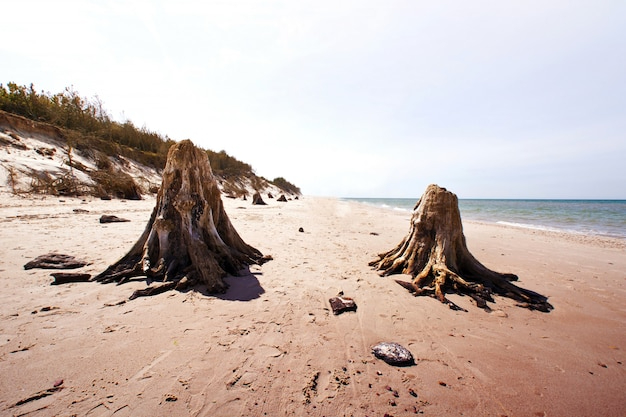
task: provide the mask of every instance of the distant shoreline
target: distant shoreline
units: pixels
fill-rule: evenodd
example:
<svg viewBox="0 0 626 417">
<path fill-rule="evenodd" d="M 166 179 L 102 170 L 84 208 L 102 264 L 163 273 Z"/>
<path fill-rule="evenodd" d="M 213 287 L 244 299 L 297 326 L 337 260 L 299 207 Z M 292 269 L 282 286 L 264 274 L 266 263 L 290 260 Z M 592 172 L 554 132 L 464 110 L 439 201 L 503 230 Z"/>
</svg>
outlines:
<svg viewBox="0 0 626 417">
<path fill-rule="evenodd" d="M 527 230 L 569 234 L 580 236 L 600 237 L 626 242 L 626 200 L 551 200 L 529 199 L 459 199 L 459 207 L 464 221 L 475 221 L 488 224 L 495 224 Z M 357 202 L 373 206 L 394 210 L 410 212 L 419 199 L 355 198 L 343 198 L 340 200 Z"/>
</svg>

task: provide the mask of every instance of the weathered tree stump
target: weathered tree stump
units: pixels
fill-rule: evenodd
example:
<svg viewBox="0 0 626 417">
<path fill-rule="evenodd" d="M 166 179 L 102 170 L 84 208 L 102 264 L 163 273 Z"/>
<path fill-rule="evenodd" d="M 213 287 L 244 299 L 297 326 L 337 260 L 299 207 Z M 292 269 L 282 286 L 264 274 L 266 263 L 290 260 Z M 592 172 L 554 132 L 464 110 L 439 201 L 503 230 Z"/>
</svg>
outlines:
<svg viewBox="0 0 626 417">
<path fill-rule="evenodd" d="M 430 295 L 454 309 L 461 309 L 446 298 L 444 293 L 452 291 L 468 295 L 476 301 L 477 306 L 488 310 L 487 301 L 493 302 L 492 293 L 515 299 L 519 302 L 519 306 L 547 312 L 553 308 L 547 301 L 546 297 L 529 290 L 520 288 L 511 283 L 519 278 L 513 274 L 495 272 L 482 265 L 467 249 L 456 195 L 436 185 L 429 185 L 415 207 L 412 215 L 409 233 L 394 249 L 382 254 L 368 265 L 380 271 L 382 276 L 397 274 L 407 274 L 413 277 L 412 283 L 397 282 L 418 295 Z"/>
<path fill-rule="evenodd" d="M 261 195 L 259 192 L 255 192 L 253 196 L 253 199 L 252 204 L 255 205 L 267 205 L 267 203 L 263 200 Z"/>
<path fill-rule="evenodd" d="M 193 145 L 188 139 L 172 146 L 169 150 L 161 187 L 158 192 L 156 204 L 148 224 L 140 238 L 124 257 L 93 279 L 102 283 L 115 282 L 122 283 L 134 277 L 145 276 L 151 281 L 158 281 L 162 283 L 136 292 L 131 298 L 153 294 L 172 289 L 181 290 L 196 284 L 205 285 L 209 293 L 221 293 L 228 288 L 223 279 L 227 274 L 236 275 L 249 264 L 261 264 L 272 257 L 264 257 L 258 250 L 244 242 L 232 225 L 224 209 L 216 179 L 213 174 L 206 153 Z"/>
</svg>

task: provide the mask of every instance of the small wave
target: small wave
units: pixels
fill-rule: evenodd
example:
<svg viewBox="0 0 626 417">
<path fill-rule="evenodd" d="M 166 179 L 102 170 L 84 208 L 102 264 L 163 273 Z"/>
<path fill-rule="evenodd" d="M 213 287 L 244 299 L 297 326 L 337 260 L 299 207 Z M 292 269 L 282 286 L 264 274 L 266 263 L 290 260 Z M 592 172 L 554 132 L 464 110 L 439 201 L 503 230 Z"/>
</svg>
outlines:
<svg viewBox="0 0 626 417">
<path fill-rule="evenodd" d="M 569 233 L 582 235 L 589 234 L 597 234 L 592 232 L 586 233 L 579 230 L 566 229 L 562 229 L 541 225 L 535 224 L 531 224 L 512 222 L 502 221 L 498 221 L 495 223 L 507 226 L 521 228 L 544 231 L 552 232 Z"/>
</svg>

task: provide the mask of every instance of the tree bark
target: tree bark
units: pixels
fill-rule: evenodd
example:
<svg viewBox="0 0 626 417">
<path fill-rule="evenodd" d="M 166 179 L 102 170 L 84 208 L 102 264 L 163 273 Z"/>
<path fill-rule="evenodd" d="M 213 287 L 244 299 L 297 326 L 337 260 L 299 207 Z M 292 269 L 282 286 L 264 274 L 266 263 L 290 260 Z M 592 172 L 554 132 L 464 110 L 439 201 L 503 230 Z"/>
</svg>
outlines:
<svg viewBox="0 0 626 417">
<path fill-rule="evenodd" d="M 158 281 L 169 284 L 150 287 L 137 293 L 133 297 L 156 294 L 170 289 L 183 289 L 196 284 L 203 284 L 209 293 L 221 293 L 228 288 L 223 279 L 227 274 L 236 275 L 249 264 L 261 264 L 272 257 L 264 257 L 261 252 L 243 241 L 231 223 L 224 209 L 216 179 L 213 175 L 206 152 L 195 147 L 190 141 L 186 140 L 172 146 L 169 150 L 161 187 L 157 195 L 157 201 L 149 222 L 141 237 L 124 257 L 93 279 L 97 281 L 122 283 L 134 277 L 145 276 L 152 281 Z"/>
<path fill-rule="evenodd" d="M 493 302 L 492 293 L 518 300 L 520 306 L 547 312 L 553 308 L 547 301 L 546 297 L 529 290 L 520 288 L 510 282 L 519 279 L 515 274 L 495 272 L 482 265 L 467 249 L 456 195 L 436 185 L 429 185 L 415 207 L 411 219 L 409 234 L 394 248 L 368 264 L 381 271 L 380 275 L 405 274 L 410 275 L 413 279 L 409 285 L 400 284 L 415 292 L 416 295 L 431 295 L 455 309 L 461 309 L 446 298 L 444 293 L 452 291 L 468 295 L 475 300 L 477 306 L 488 310 L 487 301 Z"/>
</svg>

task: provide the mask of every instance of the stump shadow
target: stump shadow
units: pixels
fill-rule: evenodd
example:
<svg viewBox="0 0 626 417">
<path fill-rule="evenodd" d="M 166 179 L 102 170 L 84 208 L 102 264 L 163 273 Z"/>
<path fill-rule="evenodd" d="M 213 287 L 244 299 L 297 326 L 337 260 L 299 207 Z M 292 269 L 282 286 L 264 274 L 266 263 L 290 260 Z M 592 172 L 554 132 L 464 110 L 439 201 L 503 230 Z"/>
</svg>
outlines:
<svg viewBox="0 0 626 417">
<path fill-rule="evenodd" d="M 212 295 L 218 298 L 230 301 L 250 301 L 259 298 L 265 291 L 254 273 L 250 272 L 247 268 L 241 271 L 239 276 L 228 276 L 223 279 L 229 287 L 225 293 Z"/>
</svg>

